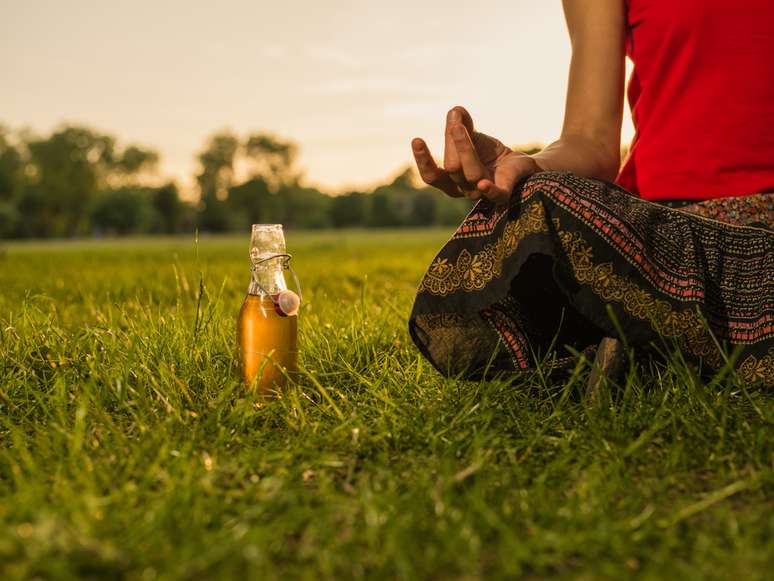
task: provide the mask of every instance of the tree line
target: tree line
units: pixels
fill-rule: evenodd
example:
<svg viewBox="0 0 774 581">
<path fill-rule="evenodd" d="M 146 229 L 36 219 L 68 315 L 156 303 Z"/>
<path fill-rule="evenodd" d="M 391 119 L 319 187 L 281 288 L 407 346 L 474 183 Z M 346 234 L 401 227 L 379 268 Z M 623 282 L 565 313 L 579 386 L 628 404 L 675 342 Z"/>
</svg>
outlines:
<svg viewBox="0 0 774 581">
<path fill-rule="evenodd" d="M 113 136 L 81 126 L 67 124 L 42 137 L 0 126 L 0 238 L 34 238 L 141 234 L 171 234 L 198 229 L 205 232 L 245 231 L 253 223 L 282 223 L 288 228 L 406 227 L 458 224 L 470 208 L 469 201 L 449 198 L 430 188 L 416 186 L 412 168 L 402 171 L 392 180 L 369 191 L 354 191 L 334 196 L 303 184 L 301 172 L 297 169 L 298 145 L 267 133 L 253 133 L 241 137 L 227 130 L 211 135 L 197 156 L 199 170 L 196 176 L 198 199 L 184 201 L 175 182 L 158 183 L 159 154 L 151 148 L 135 144 L 120 144 Z"/>
</svg>

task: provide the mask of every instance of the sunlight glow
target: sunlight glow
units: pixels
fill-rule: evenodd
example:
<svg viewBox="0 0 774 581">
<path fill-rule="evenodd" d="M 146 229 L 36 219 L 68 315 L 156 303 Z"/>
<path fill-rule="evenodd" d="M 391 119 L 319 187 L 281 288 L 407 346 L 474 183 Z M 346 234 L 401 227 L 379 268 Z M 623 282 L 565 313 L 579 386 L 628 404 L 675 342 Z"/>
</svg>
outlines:
<svg viewBox="0 0 774 581">
<path fill-rule="evenodd" d="M 4 95 L 0 123 L 45 132 L 62 122 L 84 123 L 127 140 L 156 148 L 161 154 L 161 172 L 175 177 L 184 188 L 192 188 L 196 153 L 211 132 L 227 127 L 239 133 L 262 129 L 296 141 L 301 147 L 300 159 L 309 183 L 338 191 L 383 180 L 411 161 L 410 138 L 422 135 L 440 157 L 445 111 L 455 104 L 467 105 L 480 129 L 512 144 L 554 140 L 561 125 L 570 49 L 559 0 L 499 2 L 483 11 L 479 5 L 456 0 L 419 3 L 400 0 L 387 4 L 337 0 L 321 3 L 299 0 L 277 3 L 230 0 L 215 5 L 139 0 L 130 4 L 83 1 L 76 5 L 48 0 L 18 3 L 2 0 L 0 67 Z M 627 119 L 623 140 L 631 139 L 632 131 Z"/>
</svg>

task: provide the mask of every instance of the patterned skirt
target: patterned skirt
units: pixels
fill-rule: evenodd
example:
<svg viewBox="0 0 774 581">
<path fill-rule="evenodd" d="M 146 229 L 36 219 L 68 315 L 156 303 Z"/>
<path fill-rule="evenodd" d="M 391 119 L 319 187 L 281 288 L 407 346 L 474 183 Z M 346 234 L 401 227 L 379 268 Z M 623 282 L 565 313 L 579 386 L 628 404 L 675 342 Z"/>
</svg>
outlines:
<svg viewBox="0 0 774 581">
<path fill-rule="evenodd" d="M 496 375 L 529 372 L 539 364 L 562 368 L 574 365 L 580 354 L 591 356 L 602 336 L 621 338 L 637 352 L 676 345 L 690 359 L 713 371 L 731 362 L 744 383 L 774 386 L 774 193 L 694 203 L 677 208 L 642 200 L 612 184 L 564 173 L 535 174 L 517 187 L 507 207 L 497 208 L 485 200 L 479 202 L 434 259 L 420 284 L 409 322 L 410 335 L 421 352 L 441 373 L 474 379 Z"/>
</svg>

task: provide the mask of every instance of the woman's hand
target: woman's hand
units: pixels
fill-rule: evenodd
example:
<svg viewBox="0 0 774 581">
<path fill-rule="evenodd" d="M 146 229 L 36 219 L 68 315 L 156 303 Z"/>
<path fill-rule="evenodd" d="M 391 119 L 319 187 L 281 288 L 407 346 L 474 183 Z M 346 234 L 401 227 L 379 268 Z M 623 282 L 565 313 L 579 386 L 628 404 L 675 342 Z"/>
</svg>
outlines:
<svg viewBox="0 0 774 581">
<path fill-rule="evenodd" d="M 412 142 L 412 148 L 419 172 L 424 182 L 443 191 L 453 197 L 465 196 L 473 200 L 485 197 L 498 204 L 507 203 L 516 184 L 523 178 L 543 170 L 533 158 L 525 154 L 513 151 L 497 139 L 475 131 L 471 116 L 463 107 L 457 106 L 448 111 L 446 122 L 444 160 L 442 169 L 435 162 L 424 140 L 416 137 Z"/>
</svg>

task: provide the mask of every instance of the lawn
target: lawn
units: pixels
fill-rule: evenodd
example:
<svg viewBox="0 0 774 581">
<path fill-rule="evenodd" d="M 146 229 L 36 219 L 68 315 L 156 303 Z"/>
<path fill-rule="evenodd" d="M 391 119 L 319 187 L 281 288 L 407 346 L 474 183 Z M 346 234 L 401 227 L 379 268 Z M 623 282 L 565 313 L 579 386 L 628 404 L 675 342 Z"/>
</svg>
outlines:
<svg viewBox="0 0 774 581">
<path fill-rule="evenodd" d="M 621 383 L 608 386 L 599 405 L 586 405 L 582 396 L 587 368 L 568 379 L 538 374 L 513 381 L 469 382 L 442 378 L 421 358 L 408 337 L 405 323 L 419 276 L 450 232 L 289 233 L 288 242 L 306 299 L 300 316 L 301 374 L 279 400 L 263 405 L 241 389 L 236 372 L 234 321 L 249 281 L 248 237 L 157 239 L 3 244 L 0 248 L 0 578 L 214 579 L 231 578 L 570 578 L 765 579 L 774 565 L 774 398 L 768 391 L 741 388 L 731 377 L 702 379 L 675 354 L 671 363 L 633 364 Z"/>
</svg>

